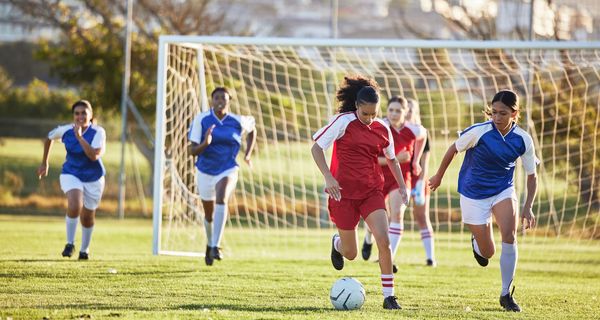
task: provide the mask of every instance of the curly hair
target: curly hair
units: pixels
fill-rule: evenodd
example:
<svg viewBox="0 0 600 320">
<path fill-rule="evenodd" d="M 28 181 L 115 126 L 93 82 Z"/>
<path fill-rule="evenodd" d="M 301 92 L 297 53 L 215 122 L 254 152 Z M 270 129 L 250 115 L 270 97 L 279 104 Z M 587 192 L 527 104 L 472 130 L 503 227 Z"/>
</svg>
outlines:
<svg viewBox="0 0 600 320">
<path fill-rule="evenodd" d="M 354 76 L 346 76 L 336 94 L 337 100 L 341 103 L 339 109 L 338 108 L 339 113 L 353 111 L 357 110 L 356 103 L 379 103 L 379 87 L 376 81 L 370 78 L 367 78 L 360 75 L 356 75 Z"/>
</svg>

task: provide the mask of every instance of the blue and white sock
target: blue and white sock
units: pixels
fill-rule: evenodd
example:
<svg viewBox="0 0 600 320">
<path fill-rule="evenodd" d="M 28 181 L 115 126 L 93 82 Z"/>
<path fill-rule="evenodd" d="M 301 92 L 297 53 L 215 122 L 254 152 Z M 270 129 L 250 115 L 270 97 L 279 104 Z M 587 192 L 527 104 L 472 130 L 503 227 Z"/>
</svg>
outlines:
<svg viewBox="0 0 600 320">
<path fill-rule="evenodd" d="M 94 228 L 93 226 L 88 228 L 82 226 L 82 242 L 81 246 L 80 251 L 81 252 L 89 253 L 89 248 L 91 241 L 92 233 Z"/>
<path fill-rule="evenodd" d="M 219 247 L 222 239 L 223 232 L 227 218 L 228 213 L 227 210 L 227 206 L 224 204 L 215 204 L 213 219 L 214 224 L 212 238 L 212 247 Z"/>
</svg>

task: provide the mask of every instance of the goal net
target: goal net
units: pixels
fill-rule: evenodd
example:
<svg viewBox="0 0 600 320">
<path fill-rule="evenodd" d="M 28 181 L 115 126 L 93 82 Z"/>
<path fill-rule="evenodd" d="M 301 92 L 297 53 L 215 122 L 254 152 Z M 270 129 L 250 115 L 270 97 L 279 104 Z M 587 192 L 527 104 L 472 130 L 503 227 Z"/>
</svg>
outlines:
<svg viewBox="0 0 600 320">
<path fill-rule="evenodd" d="M 225 233 L 225 246 L 234 251 L 250 243 L 260 247 L 275 238 L 279 242 L 311 242 L 309 234 L 323 230 L 331 233 L 323 187 L 324 181 L 312 159 L 310 152 L 312 134 L 336 112 L 335 90 L 346 74 L 361 74 L 375 78 L 382 89 L 381 113 L 385 114 L 387 96 L 399 94 L 419 101 L 423 125 L 429 130 L 431 145 L 430 173 L 436 170 L 446 149 L 457 137 L 458 132 L 473 123 L 485 121 L 483 110 L 496 91 L 507 88 L 517 92 L 521 97 L 522 118 L 519 124 L 532 135 L 541 164 L 538 168 L 538 195 L 533 208 L 540 226 L 527 237 L 546 240 L 560 237 L 582 242 L 600 238 L 599 196 L 600 180 L 599 163 L 600 71 L 600 50 L 596 43 L 516 42 L 479 42 L 244 38 L 165 36 L 160 38 L 157 94 L 157 115 L 154 193 L 154 254 L 202 255 L 206 244 L 203 223 L 204 212 L 196 189 L 195 159 L 187 154 L 187 133 L 194 116 L 209 108 L 207 95 L 217 86 L 226 86 L 232 94 L 231 112 L 256 117 L 257 143 L 251 169 L 239 158 L 240 172 L 236 190 L 229 202 L 230 214 Z M 463 232 L 456 183 L 462 155 L 458 156 L 449 169 L 439 190 L 432 194 L 430 214 L 436 232 Z M 525 175 L 518 165 L 515 179 L 521 205 L 525 198 Z M 405 229 L 418 229 L 409 211 L 405 216 Z"/>
</svg>

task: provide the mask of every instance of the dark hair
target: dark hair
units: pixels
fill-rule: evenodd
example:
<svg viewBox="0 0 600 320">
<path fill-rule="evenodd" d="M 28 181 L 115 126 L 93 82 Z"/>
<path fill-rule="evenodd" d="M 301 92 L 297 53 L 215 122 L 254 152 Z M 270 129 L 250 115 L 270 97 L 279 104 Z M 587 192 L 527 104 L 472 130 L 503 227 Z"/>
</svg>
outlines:
<svg viewBox="0 0 600 320">
<path fill-rule="evenodd" d="M 79 106 L 82 106 L 88 109 L 93 112 L 93 110 L 90 102 L 86 100 L 82 99 L 80 100 L 79 100 L 72 105 L 72 113 L 74 113 L 75 108 Z M 90 121 L 91 123 L 95 123 L 95 119 L 92 117 L 91 116 Z"/>
<path fill-rule="evenodd" d="M 213 98 L 216 93 L 218 92 L 222 92 L 226 93 L 231 99 L 231 95 L 226 87 L 216 87 L 211 93 L 211 98 Z"/>
<path fill-rule="evenodd" d="M 336 94 L 336 98 L 341 104 L 338 110 L 339 113 L 341 113 L 358 110 L 356 104 L 365 103 L 379 103 L 379 88 L 375 80 L 358 75 L 354 76 L 346 76 Z"/>
<path fill-rule="evenodd" d="M 515 121 L 518 122 L 520 115 L 520 110 L 518 102 L 518 98 L 517 94 L 513 91 L 505 89 L 500 91 L 496 93 L 492 99 L 490 106 L 486 107 L 485 114 L 491 117 L 492 113 L 491 112 L 491 105 L 496 102 L 501 102 L 508 107 L 514 112 L 517 111 L 517 115 Z"/>
<path fill-rule="evenodd" d="M 394 95 L 396 96 L 391 96 L 388 100 L 388 105 L 394 102 L 400 103 L 403 107 L 408 107 L 408 100 L 404 97 L 400 95 Z"/>
</svg>

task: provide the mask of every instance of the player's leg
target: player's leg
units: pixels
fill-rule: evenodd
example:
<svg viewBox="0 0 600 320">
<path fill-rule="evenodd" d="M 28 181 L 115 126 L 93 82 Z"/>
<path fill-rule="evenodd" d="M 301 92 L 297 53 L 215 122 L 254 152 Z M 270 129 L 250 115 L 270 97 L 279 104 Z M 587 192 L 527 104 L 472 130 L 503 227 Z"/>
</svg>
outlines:
<svg viewBox="0 0 600 320">
<path fill-rule="evenodd" d="M 518 256 L 516 233 L 518 223 L 517 204 L 516 195 L 509 198 L 505 198 L 494 205 L 492 209 L 502 236 L 502 249 L 500 259 L 500 264 L 502 283 L 502 288 L 500 298 L 500 304 L 505 310 L 510 311 L 520 312 L 521 309 L 512 296 L 510 289 L 515 274 Z"/>
<path fill-rule="evenodd" d="M 399 189 L 394 189 L 388 194 L 388 198 L 390 214 L 390 222 L 388 232 L 389 240 L 390 238 L 392 259 L 396 256 L 397 250 L 401 241 L 404 229 L 404 214 L 407 207 L 402 202 Z"/>
<path fill-rule="evenodd" d="M 379 263 L 381 274 L 382 294 L 383 292 L 384 300 L 383 307 L 387 309 L 401 309 L 394 292 L 394 276 L 392 270 L 392 253 L 388 231 L 387 211 L 379 209 L 369 214 L 365 220 L 372 231 L 379 251 Z"/>
<path fill-rule="evenodd" d="M 67 198 L 67 213 L 65 218 L 66 228 L 66 238 L 67 242 L 63 250 L 62 255 L 64 257 L 71 257 L 75 249 L 74 244 L 76 231 L 83 205 L 83 185 L 79 179 L 71 175 L 61 174 L 60 177 L 60 185 Z"/>
<path fill-rule="evenodd" d="M 471 199 L 462 195 L 460 197 L 460 203 L 462 219 L 463 223 L 469 228 L 472 234 L 471 241 L 474 257 L 481 266 L 487 266 L 490 258 L 495 254 L 495 247 L 493 239 L 492 226 L 492 210 L 493 198 L 481 199 Z"/>
<path fill-rule="evenodd" d="M 89 248 L 95 223 L 95 213 L 100 203 L 104 188 L 104 176 L 102 178 L 94 182 L 84 183 L 83 198 L 83 207 L 81 213 L 82 236 L 82 240 L 79 255 L 79 260 L 85 260 L 89 259 Z"/>
<path fill-rule="evenodd" d="M 416 220 L 419 226 L 421 238 L 426 255 L 426 262 L 428 266 L 436 266 L 434 244 L 434 234 L 429 215 L 429 193 L 425 190 L 425 202 L 421 205 L 414 202 L 413 205 L 413 213 Z"/>
<path fill-rule="evenodd" d="M 204 212 L 204 225 L 207 242 L 205 256 L 205 264 L 209 266 L 213 264 L 213 259 L 211 255 L 213 244 L 213 220 L 214 204 L 216 195 L 215 188 L 215 176 L 210 175 L 197 171 L 197 188 L 199 196 L 200 196 Z"/>
<path fill-rule="evenodd" d="M 364 260 L 368 260 L 370 257 L 372 250 L 373 239 L 372 234 L 367 224 L 365 222 L 364 226 L 365 232 L 365 236 L 363 242 L 361 251 L 362 257 Z"/>
<path fill-rule="evenodd" d="M 237 168 L 235 168 L 223 174 L 223 177 L 219 179 L 215 186 L 215 190 L 216 194 L 215 198 L 214 215 L 214 228 L 212 238 L 212 250 L 211 254 L 214 259 L 221 260 L 220 246 L 223 235 L 224 228 L 227 221 L 228 211 L 227 202 L 237 183 Z"/>
</svg>

